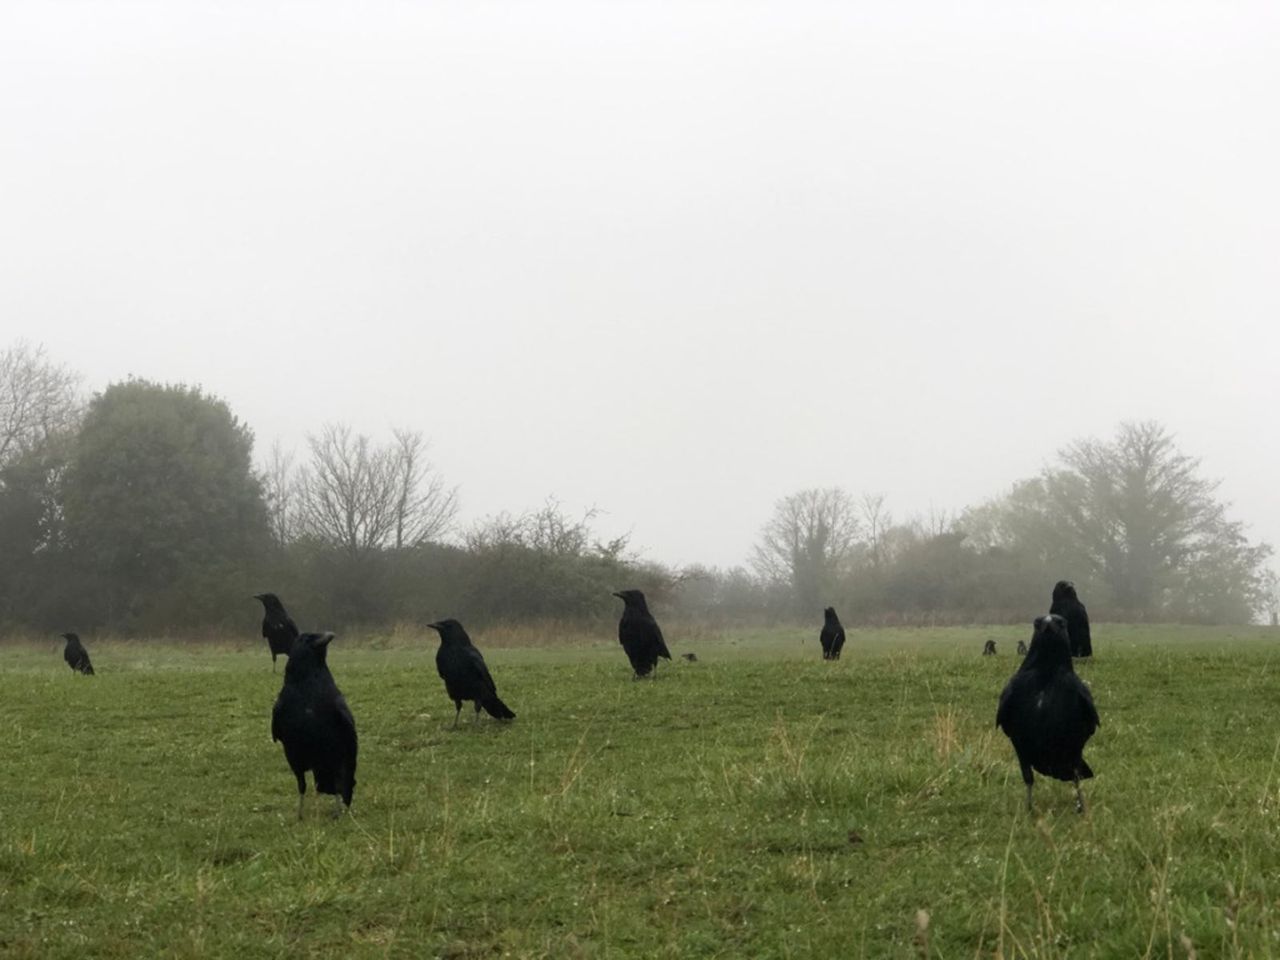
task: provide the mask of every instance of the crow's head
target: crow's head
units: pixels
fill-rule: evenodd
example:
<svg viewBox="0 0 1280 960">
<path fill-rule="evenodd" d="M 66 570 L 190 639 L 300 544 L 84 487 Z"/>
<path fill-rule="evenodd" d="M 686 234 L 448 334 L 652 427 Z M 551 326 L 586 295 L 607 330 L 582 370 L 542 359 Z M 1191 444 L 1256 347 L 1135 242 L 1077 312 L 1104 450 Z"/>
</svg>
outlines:
<svg viewBox="0 0 1280 960">
<path fill-rule="evenodd" d="M 452 618 L 442 620 L 428 624 L 429 628 L 436 630 L 440 635 L 442 643 L 446 644 L 457 643 L 470 643 L 470 639 L 460 622 Z"/>
<path fill-rule="evenodd" d="M 829 622 L 833 621 L 837 619 L 836 613 L 833 607 L 826 607 L 824 610 L 824 618 Z"/>
<path fill-rule="evenodd" d="M 1070 668 L 1071 656 L 1067 625 L 1065 619 L 1057 615 L 1049 614 L 1037 618 L 1034 622 L 1034 630 L 1029 650 L 1023 665 L 1023 669 L 1036 669 L 1055 668 L 1064 665 Z"/>
<path fill-rule="evenodd" d="M 1061 580 L 1056 583 L 1053 589 L 1052 598 L 1054 603 L 1067 599 L 1074 600 L 1078 599 L 1075 587 L 1073 582 L 1065 580 Z"/>
<path fill-rule="evenodd" d="M 283 611 L 283 606 L 278 596 L 273 593 L 266 593 L 255 595 L 254 598 L 260 600 L 266 611 L 271 612 Z"/>
<path fill-rule="evenodd" d="M 318 665 L 323 667 L 326 663 L 328 646 L 335 636 L 331 631 L 322 633 L 301 633 L 294 642 L 289 657 L 289 664 L 286 669 L 287 675 Z"/>
<path fill-rule="evenodd" d="M 614 592 L 613 595 L 623 600 L 627 608 L 633 608 L 641 610 L 647 610 L 647 605 L 645 597 L 642 591 L 633 589 Z"/>
<path fill-rule="evenodd" d="M 76 633 L 72 632 L 68 632 L 61 635 L 68 642 L 80 643 L 80 639 Z"/>
</svg>

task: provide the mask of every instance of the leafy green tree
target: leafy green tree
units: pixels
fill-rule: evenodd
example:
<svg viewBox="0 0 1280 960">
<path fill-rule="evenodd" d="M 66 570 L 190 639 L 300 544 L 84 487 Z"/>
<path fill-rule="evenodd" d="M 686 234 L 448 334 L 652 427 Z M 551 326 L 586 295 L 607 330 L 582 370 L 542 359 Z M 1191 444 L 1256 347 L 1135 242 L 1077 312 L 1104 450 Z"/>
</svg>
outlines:
<svg viewBox="0 0 1280 960">
<path fill-rule="evenodd" d="M 72 451 L 64 483 L 66 537 L 101 605 L 101 621 L 120 629 L 135 630 L 226 623 L 252 591 L 252 574 L 270 537 L 261 481 L 252 468 L 253 435 L 221 400 L 204 395 L 199 388 L 134 380 L 112 385 L 91 401 Z"/>
</svg>

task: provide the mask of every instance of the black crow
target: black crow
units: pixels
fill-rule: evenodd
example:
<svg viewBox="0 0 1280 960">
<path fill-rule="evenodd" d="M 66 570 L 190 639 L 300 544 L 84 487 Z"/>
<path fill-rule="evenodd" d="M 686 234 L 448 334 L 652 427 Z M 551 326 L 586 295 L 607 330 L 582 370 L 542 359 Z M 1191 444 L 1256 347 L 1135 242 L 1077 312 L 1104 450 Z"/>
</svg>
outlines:
<svg viewBox="0 0 1280 960">
<path fill-rule="evenodd" d="M 682 654 L 682 658 L 686 661 L 691 663 L 698 662 L 698 656 L 694 653 L 690 652 Z"/>
<path fill-rule="evenodd" d="M 826 607 L 824 611 L 824 625 L 820 634 L 820 642 L 823 653 L 823 658 L 827 660 L 839 660 L 845 640 L 845 632 L 833 607 Z"/>
<path fill-rule="evenodd" d="M 996 641 L 990 639 L 985 642 L 982 652 L 982 656 L 992 655 L 996 655 L 997 652 L 996 647 Z"/>
<path fill-rule="evenodd" d="M 1050 613 L 1062 617 L 1066 621 L 1072 657 L 1092 657 L 1092 650 L 1089 620 L 1086 608 L 1078 598 L 1074 584 L 1070 581 L 1063 580 L 1056 583 L 1053 589 Z"/>
<path fill-rule="evenodd" d="M 1026 642 L 1020 639 L 1017 644 L 1016 651 L 1017 655 L 1024 656 L 1028 653 L 1028 648 Z"/>
<path fill-rule="evenodd" d="M 294 642 L 299 636 L 298 628 L 287 612 L 279 598 L 274 593 L 265 593 L 254 596 L 263 603 L 264 617 L 262 625 L 262 636 L 267 639 L 272 656 L 274 673 L 276 666 L 276 657 L 281 654 L 288 656 Z"/>
<path fill-rule="evenodd" d="M 327 647 L 334 637 L 332 633 L 305 633 L 297 637 L 286 666 L 283 685 L 272 712 L 272 739 L 282 742 L 286 758 L 297 780 L 299 796 L 298 817 L 302 818 L 306 788 L 305 773 L 313 770 L 316 792 L 335 795 L 334 817 L 342 813 L 341 802 L 350 807 L 356 781 L 357 737 L 353 715 L 327 667 Z"/>
<path fill-rule="evenodd" d="M 659 656 L 671 660 L 671 656 L 657 622 L 649 611 L 644 594 L 638 590 L 623 590 L 612 594 L 623 600 L 625 605 L 619 624 L 619 639 L 632 665 L 636 680 L 655 672 Z"/>
<path fill-rule="evenodd" d="M 88 654 L 81 641 L 76 633 L 65 633 L 61 635 L 66 641 L 64 649 L 64 659 L 71 669 L 82 674 L 91 676 L 95 673 Z"/>
<path fill-rule="evenodd" d="M 497 695 L 496 686 L 481 654 L 471 641 L 463 626 L 456 619 L 447 619 L 427 625 L 439 633 L 441 640 L 436 656 L 437 670 L 445 684 L 447 695 L 454 701 L 456 709 L 454 728 L 458 723 L 463 700 L 473 701 L 477 723 L 482 706 L 493 718 L 509 720 L 517 716 Z"/>
<path fill-rule="evenodd" d="M 1082 748 L 1101 723 L 1089 689 L 1074 673 L 1066 622 L 1059 616 L 1051 614 L 1036 619 L 1029 653 L 1000 696 L 996 721 L 1013 743 L 1026 787 L 1028 811 L 1032 806 L 1033 769 L 1040 774 L 1075 783 L 1077 812 L 1083 812 L 1084 804 L 1078 781 L 1093 777 L 1093 772 L 1082 756 Z"/>
</svg>

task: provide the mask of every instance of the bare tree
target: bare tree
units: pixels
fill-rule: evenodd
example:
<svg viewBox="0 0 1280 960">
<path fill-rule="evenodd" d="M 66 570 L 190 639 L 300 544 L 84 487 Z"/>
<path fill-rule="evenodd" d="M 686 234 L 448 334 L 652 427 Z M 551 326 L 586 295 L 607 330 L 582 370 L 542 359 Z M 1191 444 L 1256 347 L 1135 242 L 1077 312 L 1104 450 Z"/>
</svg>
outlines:
<svg viewBox="0 0 1280 960">
<path fill-rule="evenodd" d="M 54 435 L 73 426 L 80 416 L 81 405 L 78 393 L 79 376 L 67 368 L 48 359 L 43 348 L 20 341 L 0 352 L 0 467 L 30 451 Z"/>
<path fill-rule="evenodd" d="M 416 545 L 438 535 L 450 526 L 457 509 L 457 489 L 447 488 L 425 457 L 425 445 L 417 434 L 397 433 L 395 443 L 381 448 L 374 446 L 367 436 L 355 434 L 347 424 L 327 424 L 318 435 L 308 436 L 311 458 L 309 466 L 300 474 L 297 492 L 299 531 L 340 547 L 356 557 L 384 547 Z"/>
<path fill-rule="evenodd" d="M 296 537 L 298 526 L 298 501 L 299 477 L 294 467 L 295 456 L 292 451 L 285 452 L 277 439 L 272 445 L 263 472 L 263 486 L 269 517 L 272 538 L 277 548 L 283 548 Z"/>
<path fill-rule="evenodd" d="M 515 546 L 549 556 L 580 558 L 590 556 L 612 560 L 623 560 L 629 541 L 629 534 L 603 541 L 597 539 L 591 526 L 601 512 L 595 507 L 585 509 L 580 519 L 574 519 L 565 513 L 560 502 L 551 496 L 540 509 L 517 514 L 506 512 L 487 518 L 476 524 L 464 534 L 463 540 L 469 550 L 478 551 Z"/>
<path fill-rule="evenodd" d="M 882 493 L 873 494 L 867 493 L 862 496 L 860 502 L 861 517 L 866 527 L 871 562 L 873 566 L 880 566 L 884 558 L 884 534 L 892 525 L 892 514 L 885 508 L 886 496 Z"/>
<path fill-rule="evenodd" d="M 450 527 L 458 511 L 458 493 L 456 487 L 448 487 L 426 456 L 428 446 L 419 432 L 395 430 L 395 469 L 397 481 L 397 496 L 395 510 L 394 547 L 399 548 L 418 545 L 436 539 Z"/>
<path fill-rule="evenodd" d="M 765 526 L 751 562 L 759 574 L 767 580 L 790 582 L 799 610 L 821 609 L 824 592 L 830 589 L 837 574 L 850 558 L 859 541 L 861 530 L 857 506 L 849 493 L 839 488 L 814 488 L 801 491 L 778 501 L 772 517 Z"/>
</svg>

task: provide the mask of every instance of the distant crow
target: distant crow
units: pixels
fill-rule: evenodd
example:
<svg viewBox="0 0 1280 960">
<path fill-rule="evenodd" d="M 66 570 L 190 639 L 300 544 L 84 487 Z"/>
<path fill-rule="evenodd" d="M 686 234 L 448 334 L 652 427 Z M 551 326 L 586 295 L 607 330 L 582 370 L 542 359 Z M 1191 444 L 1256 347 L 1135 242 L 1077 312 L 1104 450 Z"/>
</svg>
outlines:
<svg viewBox="0 0 1280 960">
<path fill-rule="evenodd" d="M 990 639 L 985 642 L 982 652 L 982 656 L 995 655 L 997 654 L 996 645 L 996 641 Z"/>
<path fill-rule="evenodd" d="M 616 591 L 613 595 L 623 600 L 625 605 L 619 624 L 619 640 L 631 663 L 636 680 L 655 672 L 659 657 L 672 660 L 658 624 L 648 609 L 645 597 L 641 590 Z"/>
<path fill-rule="evenodd" d="M 313 770 L 316 792 L 335 795 L 334 817 L 342 812 L 341 802 L 350 807 L 355 784 L 358 742 L 353 715 L 327 667 L 327 647 L 334 637 L 332 633 L 307 633 L 299 636 L 292 649 L 284 675 L 284 683 L 272 711 L 272 739 L 282 742 L 286 758 L 297 780 L 299 796 L 298 817 L 302 818 L 306 788 L 305 773 Z"/>
<path fill-rule="evenodd" d="M 823 653 L 823 658 L 827 660 L 839 660 L 845 640 L 845 632 L 833 607 L 826 607 L 824 611 L 824 625 L 820 634 L 820 642 Z"/>
<path fill-rule="evenodd" d="M 299 637 L 299 630 L 285 609 L 279 598 L 274 593 L 265 593 L 254 596 L 263 603 L 264 617 L 262 625 L 262 636 L 267 639 L 273 660 L 273 673 L 275 670 L 277 656 L 282 654 L 288 657 L 294 641 Z"/>
<path fill-rule="evenodd" d="M 698 662 L 698 658 L 699 659 L 695 653 L 689 652 L 681 655 L 684 660 L 691 663 Z"/>
<path fill-rule="evenodd" d="M 462 625 L 456 619 L 447 619 L 427 625 L 439 633 L 441 640 L 436 656 L 437 669 L 445 684 L 447 695 L 454 701 L 456 710 L 454 728 L 458 723 L 463 700 L 473 701 L 477 723 L 482 706 L 494 718 L 507 720 L 514 719 L 516 715 L 497 695 L 496 687 L 482 655 L 472 642 Z"/>
<path fill-rule="evenodd" d="M 1028 653 L 1028 648 L 1026 642 L 1020 639 L 1017 644 L 1016 651 L 1017 655 L 1024 656 Z"/>
<path fill-rule="evenodd" d="M 1085 806 L 1078 781 L 1094 776 L 1082 755 L 1083 746 L 1101 724 L 1089 688 L 1074 674 L 1066 623 L 1060 616 L 1051 614 L 1036 619 L 1029 653 L 1000 696 L 996 721 L 1013 743 L 1026 787 L 1028 811 L 1032 808 L 1033 771 L 1076 784 L 1076 810 L 1082 813 Z"/>
<path fill-rule="evenodd" d="M 1091 633 L 1087 611 L 1084 605 L 1078 598 L 1074 584 L 1070 581 L 1063 580 L 1056 583 L 1053 589 L 1050 613 L 1064 618 L 1068 631 L 1072 657 L 1092 657 Z"/>
<path fill-rule="evenodd" d="M 64 649 L 64 659 L 71 669 L 85 675 L 91 676 L 95 673 L 88 654 L 81 641 L 76 633 L 65 633 L 61 635 L 66 641 Z"/>
</svg>

